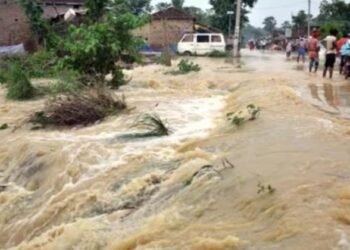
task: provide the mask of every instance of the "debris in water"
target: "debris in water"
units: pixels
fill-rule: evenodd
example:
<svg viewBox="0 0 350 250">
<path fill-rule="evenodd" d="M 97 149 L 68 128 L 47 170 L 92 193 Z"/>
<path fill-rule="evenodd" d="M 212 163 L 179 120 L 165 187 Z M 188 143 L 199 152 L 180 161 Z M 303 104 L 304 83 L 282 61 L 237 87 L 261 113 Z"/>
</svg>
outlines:
<svg viewBox="0 0 350 250">
<path fill-rule="evenodd" d="M 4 130 L 10 127 L 7 125 L 9 124 L 5 123 L 0 126 L 0 130 Z"/>
</svg>

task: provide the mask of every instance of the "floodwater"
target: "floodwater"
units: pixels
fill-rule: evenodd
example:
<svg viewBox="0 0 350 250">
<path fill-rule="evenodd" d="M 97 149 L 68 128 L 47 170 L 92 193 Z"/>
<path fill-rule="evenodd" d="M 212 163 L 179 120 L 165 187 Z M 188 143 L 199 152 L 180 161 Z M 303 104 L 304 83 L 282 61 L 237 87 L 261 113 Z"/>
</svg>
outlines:
<svg viewBox="0 0 350 250">
<path fill-rule="evenodd" d="M 136 68 L 131 82 L 120 90 L 126 96 L 130 111 L 90 127 L 67 130 L 31 131 L 25 119 L 44 104 L 44 100 L 20 103 L 5 101 L 5 89 L 0 89 L 0 123 L 9 123 L 10 129 L 0 131 L 0 249 L 81 249 L 134 250 L 166 249 L 175 250 L 290 249 L 345 250 L 350 248 L 350 122 L 346 117 L 349 112 L 349 88 L 346 82 L 338 78 L 332 81 L 313 74 L 293 70 L 294 63 L 285 61 L 282 55 L 245 51 L 241 67 L 231 66 L 222 59 L 193 58 L 202 68 L 201 72 L 174 76 L 165 73 L 172 69 L 154 65 Z M 171 128 L 172 134 L 166 137 L 128 140 L 122 137 L 136 131 L 130 128 L 136 118 L 145 113 L 157 113 Z M 228 122 L 227 113 L 245 113 L 248 104 L 259 106 L 261 110 L 260 117 L 236 127 Z"/>
</svg>

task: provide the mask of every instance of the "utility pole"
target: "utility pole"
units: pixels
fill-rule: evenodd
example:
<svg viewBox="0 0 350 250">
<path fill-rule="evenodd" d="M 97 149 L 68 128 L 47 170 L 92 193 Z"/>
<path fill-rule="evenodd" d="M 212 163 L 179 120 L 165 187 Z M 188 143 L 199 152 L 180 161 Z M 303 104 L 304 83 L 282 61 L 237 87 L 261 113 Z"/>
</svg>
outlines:
<svg viewBox="0 0 350 250">
<path fill-rule="evenodd" d="M 310 38 L 311 32 L 311 0 L 308 0 L 308 39 Z"/>
<path fill-rule="evenodd" d="M 238 58 L 239 56 L 239 46 L 240 30 L 241 12 L 241 0 L 236 0 L 236 5 L 237 3 L 236 10 L 236 16 L 235 29 L 233 43 L 233 56 L 234 58 Z"/>
</svg>

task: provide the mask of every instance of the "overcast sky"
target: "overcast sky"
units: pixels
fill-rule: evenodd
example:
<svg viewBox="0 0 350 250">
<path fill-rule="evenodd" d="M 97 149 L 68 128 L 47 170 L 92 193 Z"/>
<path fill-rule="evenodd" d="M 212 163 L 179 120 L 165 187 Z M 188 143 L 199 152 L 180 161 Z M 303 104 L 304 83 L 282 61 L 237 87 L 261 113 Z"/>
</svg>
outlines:
<svg viewBox="0 0 350 250">
<path fill-rule="evenodd" d="M 258 2 L 252 10 L 249 16 L 251 24 L 255 26 L 262 26 L 262 23 L 265 17 L 270 16 L 274 16 L 277 20 L 279 25 L 286 20 L 291 20 L 291 15 L 296 13 L 302 9 L 307 10 L 307 0 L 285 0 L 281 1 L 275 0 L 258 0 Z M 185 6 L 195 6 L 199 7 L 203 9 L 207 9 L 211 7 L 208 2 L 210 0 L 185 0 Z M 312 13 L 314 16 L 318 14 L 319 5 L 322 0 L 312 0 Z M 163 2 L 166 0 L 152 0 L 152 3 L 155 4 L 159 2 Z"/>
</svg>

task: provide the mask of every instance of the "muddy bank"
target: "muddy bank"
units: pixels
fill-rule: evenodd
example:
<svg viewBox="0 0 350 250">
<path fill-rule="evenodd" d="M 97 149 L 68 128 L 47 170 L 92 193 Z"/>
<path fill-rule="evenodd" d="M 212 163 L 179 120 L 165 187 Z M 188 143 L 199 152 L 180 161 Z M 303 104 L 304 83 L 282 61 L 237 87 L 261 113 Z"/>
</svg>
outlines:
<svg viewBox="0 0 350 250">
<path fill-rule="evenodd" d="M 224 60 L 200 58 L 193 59 L 202 66 L 203 71 L 183 76 L 172 76 L 163 73 L 169 70 L 160 66 L 149 66 L 136 69 L 131 83 L 122 89 L 130 106 L 135 107 L 130 114 L 111 118 L 100 124 L 81 129 L 57 131 L 31 131 L 23 125 L 16 130 L 0 131 L 3 142 L 0 146 L 0 215 L 0 247 L 4 249 L 250 249 L 347 249 L 350 237 L 348 200 L 350 196 L 348 181 L 350 174 L 350 121 L 320 110 L 300 94 L 295 82 L 296 77 L 300 87 L 309 86 L 316 77 L 290 70 L 290 65 L 277 55 L 263 55 L 250 53 L 243 68 L 230 70 Z M 130 132 L 130 126 L 141 113 L 155 112 L 165 119 L 174 132 L 168 137 L 120 141 L 120 136 Z M 0 99 L 0 118 L 14 127 L 31 112 L 42 105 L 42 100 L 29 105 L 13 103 Z M 261 107 L 261 113 L 257 120 L 249 121 L 238 127 L 227 122 L 227 114 L 245 109 L 249 103 Z M 272 72 L 266 72 L 266 60 L 275 68 Z"/>
</svg>

